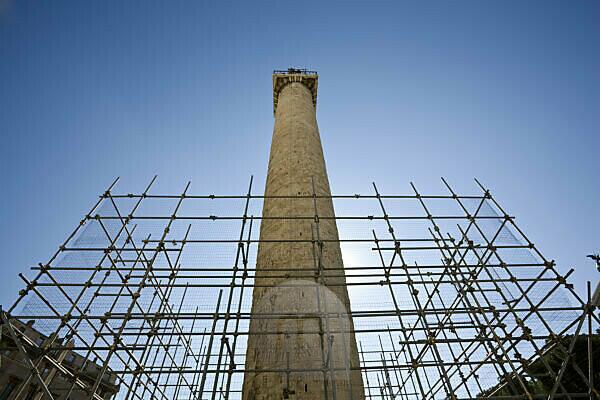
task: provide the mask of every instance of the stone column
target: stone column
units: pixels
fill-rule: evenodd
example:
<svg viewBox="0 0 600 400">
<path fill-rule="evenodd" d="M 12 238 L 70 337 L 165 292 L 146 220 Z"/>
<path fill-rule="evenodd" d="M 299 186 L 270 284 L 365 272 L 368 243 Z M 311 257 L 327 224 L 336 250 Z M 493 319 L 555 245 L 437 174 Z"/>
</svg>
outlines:
<svg viewBox="0 0 600 400">
<path fill-rule="evenodd" d="M 332 200 L 318 197 L 331 195 L 316 118 L 317 75 L 291 70 L 273 76 L 275 120 L 265 192 L 266 196 L 294 196 L 294 198 L 265 198 L 260 233 L 261 242 L 258 248 L 255 284 L 249 333 L 243 391 L 243 399 L 252 400 L 281 399 L 364 399 L 364 392 L 352 322 L 342 259 Z M 309 217 L 306 219 L 278 219 L 273 217 Z"/>
</svg>

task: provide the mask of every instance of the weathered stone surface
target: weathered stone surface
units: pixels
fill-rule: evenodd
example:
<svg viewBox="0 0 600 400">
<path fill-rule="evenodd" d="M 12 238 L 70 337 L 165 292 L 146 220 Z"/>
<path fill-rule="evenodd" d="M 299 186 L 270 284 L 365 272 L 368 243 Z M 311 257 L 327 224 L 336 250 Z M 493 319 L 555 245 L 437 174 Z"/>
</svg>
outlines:
<svg viewBox="0 0 600 400">
<path fill-rule="evenodd" d="M 364 392 L 352 322 L 349 316 L 350 307 L 339 243 L 326 240 L 338 240 L 338 233 L 334 217 L 332 199 L 306 198 L 265 198 L 260 235 L 261 240 L 309 240 L 309 242 L 261 242 L 258 249 L 257 267 L 248 345 L 246 356 L 246 373 L 244 377 L 243 399 L 252 400 L 277 399 L 364 399 Z M 301 79 L 293 80 L 278 90 L 274 129 L 265 192 L 267 196 L 313 195 L 313 187 L 316 195 L 331 195 L 315 113 L 316 83 L 310 90 Z M 310 216 L 310 219 L 268 219 L 268 217 Z M 274 314 L 285 314 L 290 317 L 267 318 Z"/>
</svg>

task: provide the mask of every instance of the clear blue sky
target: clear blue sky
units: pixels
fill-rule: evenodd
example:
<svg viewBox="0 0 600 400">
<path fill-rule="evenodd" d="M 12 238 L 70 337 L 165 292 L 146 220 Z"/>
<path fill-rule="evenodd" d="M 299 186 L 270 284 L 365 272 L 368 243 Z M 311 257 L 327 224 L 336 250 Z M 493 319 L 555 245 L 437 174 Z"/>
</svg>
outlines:
<svg viewBox="0 0 600 400">
<path fill-rule="evenodd" d="M 575 266 L 577 289 L 583 290 L 585 280 L 599 278 L 586 254 L 600 250 L 599 185 L 600 116 L 600 3 L 592 1 L 564 2 L 434 2 L 419 5 L 397 2 L 190 2 L 45 2 L 0 0 L 0 172 L 1 176 L 0 233 L 3 255 L 0 285 L 0 304 L 11 304 L 22 285 L 16 275 L 50 256 L 113 178 L 121 175 L 123 191 L 140 191 L 153 174 L 159 174 L 161 191 L 179 191 L 190 178 L 193 192 L 243 193 L 251 173 L 263 187 L 272 127 L 271 70 L 301 65 L 320 72 L 318 116 L 333 192 L 369 192 L 373 179 L 385 192 L 410 193 L 409 181 L 415 181 L 423 191 L 444 192 L 439 177 L 446 176 L 461 192 L 477 192 L 473 177 L 481 178 L 546 256 L 557 260 L 562 271 Z"/>
</svg>

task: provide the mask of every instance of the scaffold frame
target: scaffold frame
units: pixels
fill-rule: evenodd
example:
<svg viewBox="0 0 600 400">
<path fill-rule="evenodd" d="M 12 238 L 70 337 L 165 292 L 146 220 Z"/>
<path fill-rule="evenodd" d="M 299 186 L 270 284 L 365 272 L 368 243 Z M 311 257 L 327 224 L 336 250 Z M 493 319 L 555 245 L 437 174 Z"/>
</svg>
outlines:
<svg viewBox="0 0 600 400">
<path fill-rule="evenodd" d="M 412 194 L 385 195 L 374 182 L 372 194 L 331 195 L 337 216 L 307 215 L 268 216 L 290 224 L 297 220 L 312 220 L 317 233 L 319 221 L 333 217 L 338 225 L 354 326 L 366 399 L 515 399 L 600 398 L 594 372 L 595 338 L 600 319 L 589 282 L 586 296 L 580 296 L 568 281 L 573 269 L 561 275 L 554 261 L 544 257 L 486 187 L 476 180 L 477 195 L 459 195 L 442 177 L 442 194 L 423 194 L 411 182 Z M 252 314 L 250 308 L 255 272 L 255 259 L 264 195 L 254 194 L 252 177 L 244 195 L 191 194 L 189 181 L 179 194 L 154 194 L 155 176 L 141 193 L 116 193 L 117 178 L 105 191 L 49 260 L 32 268 L 32 278 L 19 273 L 24 285 L 13 305 L 1 311 L 4 352 L 27 366 L 28 375 L 20 381 L 10 398 L 21 399 L 32 393 L 39 399 L 113 398 L 106 390 L 107 380 L 114 383 L 116 399 L 240 399 L 249 320 L 255 318 L 294 318 L 290 315 Z M 321 240 L 318 235 L 304 239 L 279 239 L 285 243 L 303 242 L 313 244 L 317 259 Z M 575 349 L 584 340 L 587 357 L 585 368 L 574 359 Z M 564 378 L 568 371 L 585 385 L 576 392 Z M 44 337 L 38 344 L 22 327 L 26 322 Z M 272 371 L 284 377 L 309 372 L 298 368 Z M 319 287 L 319 270 L 301 277 Z M 330 330 L 321 333 L 332 339 L 351 332 Z M 293 399 L 298 388 L 286 387 L 281 397 Z M 80 365 L 69 361 L 69 351 L 80 355 Z M 278 198 L 300 199 L 324 197 L 313 194 Z M 56 393 L 57 379 L 69 383 Z M 327 353 L 323 352 L 323 371 L 328 372 Z M 335 317 L 323 312 L 320 318 Z"/>
</svg>

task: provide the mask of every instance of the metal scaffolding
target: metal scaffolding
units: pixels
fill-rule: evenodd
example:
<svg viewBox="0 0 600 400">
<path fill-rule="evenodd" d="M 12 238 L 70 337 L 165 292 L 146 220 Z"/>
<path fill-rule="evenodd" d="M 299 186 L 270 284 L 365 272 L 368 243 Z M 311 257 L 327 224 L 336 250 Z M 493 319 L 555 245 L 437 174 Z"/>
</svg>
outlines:
<svg viewBox="0 0 600 400">
<path fill-rule="evenodd" d="M 2 313 L 3 351 L 26 366 L 27 373 L 7 398 L 69 398 L 110 399 L 106 379 L 114 384 L 117 399 L 241 399 L 249 320 L 253 318 L 294 318 L 290 315 L 250 313 L 263 196 L 252 193 L 252 179 L 245 195 L 192 195 L 189 182 L 178 195 L 154 194 L 155 177 L 140 194 L 117 193 L 115 180 L 49 260 L 33 268 L 32 277 L 20 276 L 25 286 L 15 303 Z M 486 189 L 477 180 L 477 195 L 460 195 L 443 179 L 442 194 L 424 195 L 411 183 L 412 193 L 404 195 L 382 195 L 374 183 L 372 193 L 332 196 L 343 254 L 355 332 L 367 399 L 574 398 L 600 398 L 593 368 L 594 354 L 600 354 L 592 345 L 600 319 L 589 294 L 582 299 L 568 282 L 572 269 L 562 276 L 553 261 L 545 258 Z M 290 224 L 299 219 L 312 220 L 316 231 L 322 218 L 315 206 L 315 214 L 271 217 Z M 284 243 L 303 242 L 313 245 L 316 260 L 323 240 L 315 236 L 300 240 L 280 239 Z M 317 267 L 301 281 L 319 288 L 319 275 L 328 272 Z M 29 320 L 45 340 L 33 341 L 22 327 Z M 283 381 L 291 375 L 321 371 L 278 369 Z M 329 341 L 347 336 L 349 332 L 329 330 L 325 333 Z M 583 343 L 587 360 L 574 357 L 576 347 Z M 297 388 L 284 388 L 282 398 L 294 398 Z M 320 196 L 289 196 L 289 201 Z M 79 362 L 75 363 L 65 352 L 77 354 Z M 319 318 L 339 318 L 324 311 Z M 330 368 L 323 351 L 323 369 Z M 302 334 L 324 333 L 298 331 Z"/>
</svg>

